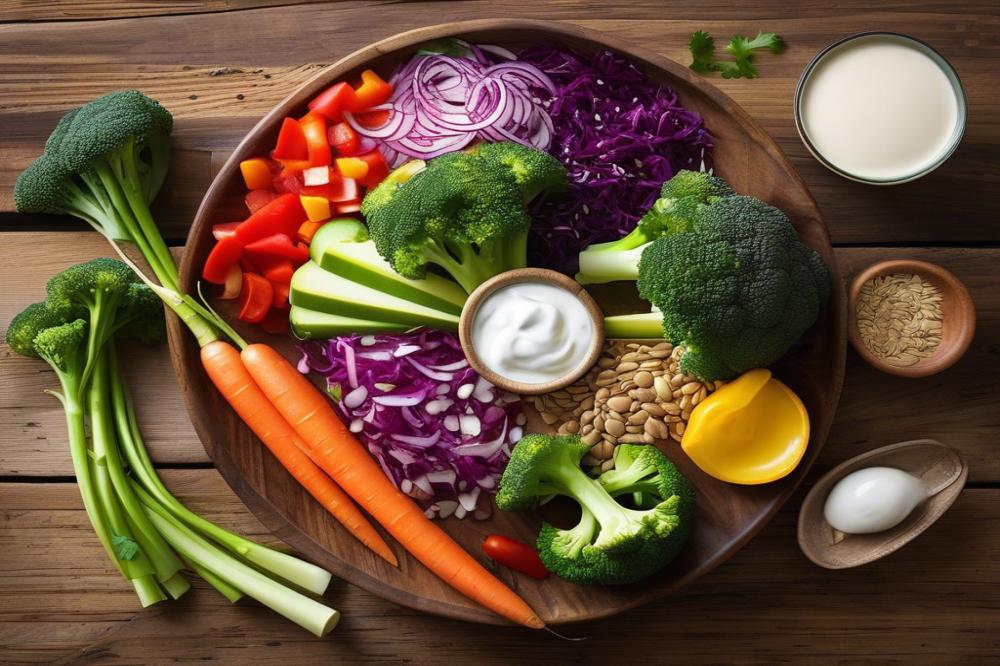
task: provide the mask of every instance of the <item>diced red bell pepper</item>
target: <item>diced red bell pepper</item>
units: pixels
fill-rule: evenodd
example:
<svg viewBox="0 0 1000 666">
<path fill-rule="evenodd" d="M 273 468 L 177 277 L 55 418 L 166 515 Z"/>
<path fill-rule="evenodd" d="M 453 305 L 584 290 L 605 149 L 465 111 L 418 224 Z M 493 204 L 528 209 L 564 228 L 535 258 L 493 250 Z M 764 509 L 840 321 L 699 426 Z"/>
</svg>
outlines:
<svg viewBox="0 0 1000 666">
<path fill-rule="evenodd" d="M 306 262 L 309 258 L 308 247 L 301 243 L 297 245 L 293 243 L 292 237 L 284 233 L 277 233 L 250 243 L 245 246 L 244 251 L 259 265 L 266 263 L 267 258 L 288 259 L 296 266 Z"/>
<path fill-rule="evenodd" d="M 283 194 L 293 194 L 297 195 L 301 193 L 303 188 L 302 171 L 293 171 L 283 170 L 273 179 L 273 186 L 276 192 Z"/>
<path fill-rule="evenodd" d="M 236 228 L 236 237 L 242 244 L 249 244 L 275 234 L 284 234 L 289 237 L 294 236 L 300 226 L 307 218 L 298 196 L 291 194 L 282 194 L 259 210 L 254 213 Z"/>
<path fill-rule="evenodd" d="M 261 274 L 274 284 L 290 284 L 295 268 L 291 260 L 286 258 L 269 258 L 266 266 Z"/>
<path fill-rule="evenodd" d="M 331 164 L 331 151 L 327 136 L 326 118 L 317 113 L 309 113 L 300 123 L 304 132 L 308 149 L 308 159 L 311 166 L 325 166 Z"/>
<path fill-rule="evenodd" d="M 289 299 L 290 287 L 287 282 L 272 282 L 273 298 L 271 307 L 280 310 L 284 310 L 289 308 Z"/>
<path fill-rule="evenodd" d="M 333 125 L 328 130 L 328 140 L 330 144 L 336 151 L 339 156 L 344 157 L 354 156 L 360 152 L 360 141 L 359 137 L 353 128 L 345 122 L 341 122 Z"/>
<path fill-rule="evenodd" d="M 216 284 L 224 284 L 230 269 L 241 257 L 243 253 L 243 243 L 234 235 L 219 240 L 210 252 L 203 267 L 202 276 L 206 281 Z"/>
<path fill-rule="evenodd" d="M 247 272 L 260 274 L 261 272 L 260 268 L 254 260 L 244 254 L 239 261 L 239 265 L 243 272 L 247 274 Z"/>
<path fill-rule="evenodd" d="M 303 187 L 300 194 L 307 196 L 319 196 L 324 197 L 336 204 L 341 202 L 352 201 L 360 198 L 358 183 L 354 179 L 342 178 L 338 176 L 328 184 L 319 186 Z"/>
<path fill-rule="evenodd" d="M 242 289 L 238 301 L 239 311 L 238 320 L 254 323 L 261 321 L 270 310 L 273 299 L 273 289 L 270 282 L 260 275 L 248 272 L 243 275 Z"/>
<path fill-rule="evenodd" d="M 270 334 L 279 335 L 288 335 L 291 331 L 287 311 L 272 309 L 268 313 L 258 324 L 261 329 Z"/>
<path fill-rule="evenodd" d="M 388 164 L 378 148 L 358 156 L 358 159 L 363 160 L 368 166 L 368 172 L 360 182 L 367 189 L 372 189 L 388 176 L 390 170 Z"/>
<path fill-rule="evenodd" d="M 247 207 L 251 214 L 256 212 L 264 206 L 279 196 L 279 194 L 268 189 L 262 189 L 260 190 L 253 190 L 247 193 L 244 200 Z"/>
<path fill-rule="evenodd" d="M 280 129 L 275 148 L 271 154 L 273 158 L 281 160 L 306 160 L 310 157 L 305 133 L 301 124 L 293 118 L 285 118 Z"/>
<path fill-rule="evenodd" d="M 243 272 L 238 264 L 232 264 L 226 277 L 223 293 L 218 298 L 228 300 L 236 299 L 242 291 L 242 278 Z"/>
<path fill-rule="evenodd" d="M 339 82 L 322 92 L 309 102 L 308 107 L 311 111 L 318 113 L 333 122 L 341 122 L 343 118 L 343 110 L 349 110 L 355 106 L 355 91 L 347 82 Z"/>
<path fill-rule="evenodd" d="M 380 128 L 389 121 L 390 111 L 386 109 L 380 109 L 378 110 L 366 111 L 353 114 L 354 120 L 363 127 L 370 129 Z"/>
<path fill-rule="evenodd" d="M 212 228 L 212 235 L 217 241 L 235 235 L 235 227 L 242 223 L 238 221 L 236 222 L 231 222 L 214 225 Z"/>
<path fill-rule="evenodd" d="M 353 99 L 349 99 L 346 109 L 352 112 L 363 111 L 386 102 L 392 93 L 392 86 L 385 81 L 372 70 L 368 69 L 363 71 L 361 75 L 362 84 L 355 89 Z"/>
<path fill-rule="evenodd" d="M 349 201 L 333 204 L 335 213 L 339 215 L 345 215 L 359 212 L 361 207 L 361 200 L 352 200 Z"/>
</svg>

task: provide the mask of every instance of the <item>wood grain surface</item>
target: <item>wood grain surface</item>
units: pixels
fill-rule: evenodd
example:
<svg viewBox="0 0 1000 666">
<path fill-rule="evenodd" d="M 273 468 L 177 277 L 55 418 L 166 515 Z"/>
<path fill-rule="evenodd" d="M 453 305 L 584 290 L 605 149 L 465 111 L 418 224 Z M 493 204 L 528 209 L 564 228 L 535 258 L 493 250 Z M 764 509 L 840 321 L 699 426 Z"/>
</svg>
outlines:
<svg viewBox="0 0 1000 666">
<path fill-rule="evenodd" d="M 230 606 L 203 585 L 180 603 L 140 612 L 133 596 L 98 553 L 71 481 L 61 414 L 40 390 L 53 384 L 51 372 L 0 350 L 0 662 L 131 663 L 208 660 L 245 664 L 335 661 L 343 663 L 606 663 L 613 660 L 690 663 L 778 662 L 995 663 L 1000 655 L 1000 595 L 997 577 L 1000 464 L 996 455 L 997 391 L 1000 368 L 1000 299 L 997 293 L 1000 131 L 1000 8 L 995 1 L 893 0 L 886 2 L 723 2 L 636 0 L 629 2 L 349 2 L 94 1 L 0 2 L 0 285 L 0 330 L 22 306 L 39 298 L 47 277 L 60 266 L 109 253 L 74 221 L 11 214 L 12 180 L 34 156 L 61 112 L 107 90 L 139 85 L 177 111 L 175 144 L 178 164 L 156 213 L 172 238 L 182 238 L 212 174 L 260 116 L 317 70 L 360 46 L 408 28 L 449 20 L 512 15 L 568 21 L 602 30 L 684 63 L 689 32 L 705 28 L 724 41 L 731 34 L 774 29 L 791 43 L 786 54 L 760 57 L 761 80 L 715 81 L 771 133 L 805 179 L 826 217 L 845 278 L 876 260 L 910 256 L 943 264 L 967 284 L 976 303 L 980 320 L 971 349 L 958 365 L 935 377 L 908 381 L 878 373 L 849 353 L 843 398 L 831 434 L 810 478 L 853 455 L 895 441 L 931 436 L 961 450 L 970 463 L 970 487 L 943 519 L 901 552 L 855 571 L 827 572 L 807 562 L 795 543 L 795 518 L 801 490 L 749 546 L 682 594 L 615 618 L 572 628 L 591 639 L 580 645 L 504 627 L 478 627 L 401 609 L 347 584 L 334 585 L 328 600 L 346 615 L 335 634 L 316 640 L 254 604 Z M 810 159 L 794 133 L 790 96 L 801 67 L 823 45 L 849 33 L 872 29 L 897 30 L 927 40 L 952 60 L 970 93 L 970 128 L 956 156 L 931 177 L 900 188 L 866 188 L 838 178 Z M 134 348 L 129 365 L 146 436 L 169 485 L 200 512 L 257 538 L 268 537 L 208 463 L 183 408 L 164 348 L 152 352 Z"/>
</svg>

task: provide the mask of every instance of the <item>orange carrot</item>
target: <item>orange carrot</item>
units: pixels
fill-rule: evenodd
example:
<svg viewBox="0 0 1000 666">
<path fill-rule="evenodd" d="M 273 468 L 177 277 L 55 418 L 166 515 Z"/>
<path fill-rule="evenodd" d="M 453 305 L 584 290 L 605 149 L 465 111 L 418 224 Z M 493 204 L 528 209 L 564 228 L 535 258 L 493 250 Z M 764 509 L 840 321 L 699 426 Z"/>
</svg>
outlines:
<svg viewBox="0 0 1000 666">
<path fill-rule="evenodd" d="M 452 587 L 502 616 L 530 628 L 542 628 L 545 624 L 524 601 L 497 579 L 426 516 L 412 500 L 395 487 L 364 448 L 344 426 L 325 397 L 279 353 L 266 345 L 252 343 L 241 352 L 245 367 L 272 404 L 310 447 L 311 457 L 357 502 L 400 542 L 411 554 Z"/>
<path fill-rule="evenodd" d="M 358 539 L 373 551 L 394 566 L 398 566 L 397 559 L 382 538 L 344 492 L 304 453 L 308 448 L 299 436 L 269 401 L 248 372 L 236 348 L 224 341 L 214 341 L 201 348 L 201 358 L 204 368 L 216 387 L 236 412 L 296 480 L 328 511 Z"/>
</svg>

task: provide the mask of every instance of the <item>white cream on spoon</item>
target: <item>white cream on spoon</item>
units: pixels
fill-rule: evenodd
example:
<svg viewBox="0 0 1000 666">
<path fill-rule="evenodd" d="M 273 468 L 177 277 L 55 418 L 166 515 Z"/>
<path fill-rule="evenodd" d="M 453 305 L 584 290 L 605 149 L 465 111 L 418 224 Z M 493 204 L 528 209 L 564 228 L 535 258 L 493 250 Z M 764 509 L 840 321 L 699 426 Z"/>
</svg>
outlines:
<svg viewBox="0 0 1000 666">
<path fill-rule="evenodd" d="M 833 528 L 847 534 L 870 534 L 888 530 L 902 522 L 929 494 L 921 480 L 899 469 L 888 467 L 870 467 L 853 472 L 841 479 L 833 488 L 827 498 L 824 508 L 824 517 Z"/>
</svg>

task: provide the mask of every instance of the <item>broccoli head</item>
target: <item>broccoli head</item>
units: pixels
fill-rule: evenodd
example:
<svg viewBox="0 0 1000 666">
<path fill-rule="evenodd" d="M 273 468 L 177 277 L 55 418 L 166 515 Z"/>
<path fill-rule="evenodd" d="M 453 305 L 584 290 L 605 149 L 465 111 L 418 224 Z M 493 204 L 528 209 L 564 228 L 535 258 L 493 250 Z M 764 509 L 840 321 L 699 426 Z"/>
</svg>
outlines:
<svg viewBox="0 0 1000 666">
<path fill-rule="evenodd" d="M 594 244 L 585 249 L 579 256 L 580 268 L 577 280 L 584 284 L 636 279 L 638 274 L 638 262 L 645 246 L 657 238 L 686 231 L 693 222 L 698 206 L 707 203 L 710 197 L 730 196 L 734 194 L 733 190 L 721 179 L 707 173 L 681 170 L 662 185 L 660 196 L 640 220 L 633 231 L 616 241 Z"/>
<path fill-rule="evenodd" d="M 507 511 L 533 508 L 543 497 L 562 495 L 572 498 L 581 506 L 581 518 L 573 528 L 563 530 L 544 522 L 537 541 L 540 557 L 549 571 L 574 582 L 597 584 L 624 584 L 645 578 L 665 566 L 681 548 L 690 529 L 693 495 L 690 485 L 656 449 L 646 446 L 652 453 L 634 452 L 632 456 L 637 467 L 631 475 L 606 488 L 602 483 L 587 476 L 580 467 L 580 461 L 590 448 L 577 436 L 556 436 L 534 434 L 523 437 L 514 448 L 510 461 L 501 479 L 496 501 L 499 509 Z M 620 503 L 614 496 L 626 493 L 643 496 L 645 506 L 632 508 Z M 656 454 L 664 460 L 654 460 Z"/>
<path fill-rule="evenodd" d="M 727 379 L 750 369 L 767 366 L 777 360 L 815 321 L 830 292 L 830 277 L 818 254 L 800 242 L 792 225 L 781 211 L 751 196 L 733 196 L 711 199 L 707 205 L 700 206 L 690 231 L 661 238 L 649 245 L 642 253 L 637 284 L 640 295 L 659 310 L 665 337 L 686 347 L 680 368 L 705 380 Z"/>
<path fill-rule="evenodd" d="M 11 350 L 20 355 L 37 358 L 41 358 L 34 346 L 35 339 L 41 331 L 61 324 L 65 322 L 64 318 L 47 307 L 45 303 L 35 303 L 30 305 L 12 319 L 7 329 L 5 339 Z"/>
<path fill-rule="evenodd" d="M 405 179 L 390 177 L 366 195 L 362 207 L 376 248 L 398 273 L 410 279 L 422 279 L 431 264 L 443 270 L 469 292 L 494 274 L 526 265 L 526 242 L 531 220 L 524 205 L 543 190 L 566 186 L 565 170 L 558 161 L 544 153 L 513 143 L 483 144 L 472 151 L 447 154 L 428 161 L 425 168 Z"/>
</svg>

